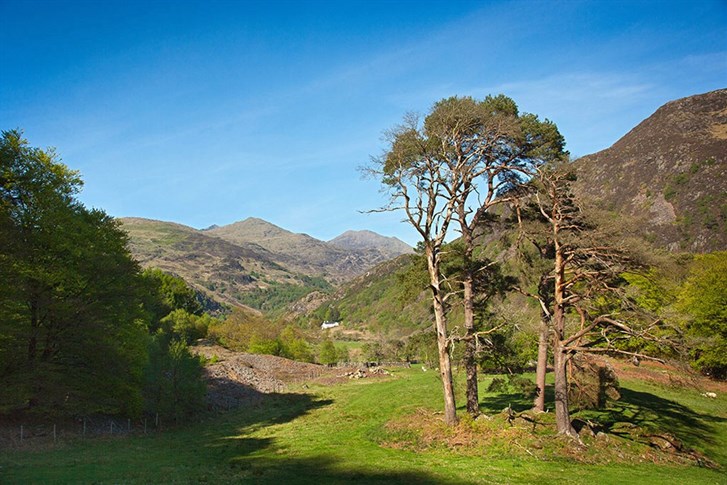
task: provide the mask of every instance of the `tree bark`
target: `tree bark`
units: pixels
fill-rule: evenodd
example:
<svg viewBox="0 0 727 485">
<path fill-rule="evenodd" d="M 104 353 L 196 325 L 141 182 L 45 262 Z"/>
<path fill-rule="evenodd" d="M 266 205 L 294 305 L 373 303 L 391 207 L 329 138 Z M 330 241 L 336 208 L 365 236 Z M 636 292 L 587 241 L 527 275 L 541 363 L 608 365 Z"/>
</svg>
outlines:
<svg viewBox="0 0 727 485">
<path fill-rule="evenodd" d="M 447 338 L 446 323 L 446 317 L 442 303 L 435 296 L 434 300 L 435 322 L 437 337 L 440 376 L 442 381 L 444 398 L 444 419 L 446 424 L 453 425 L 457 423 L 456 407 L 449 349 L 450 344 Z"/>
<path fill-rule="evenodd" d="M 30 314 L 30 334 L 28 340 L 28 344 L 27 353 L 28 361 L 31 366 L 35 363 L 37 351 L 37 337 L 40 325 L 39 320 L 39 312 L 36 298 L 32 298 L 29 304 Z"/>
<path fill-rule="evenodd" d="M 560 340 L 556 340 L 554 351 L 555 396 L 556 426 L 558 434 L 563 434 L 578 439 L 577 431 L 572 427 L 568 406 L 568 382 L 566 369 L 566 365 L 568 360 L 567 355 L 562 347 Z"/>
<path fill-rule="evenodd" d="M 539 412 L 545 412 L 545 386 L 547 370 L 548 333 L 549 329 L 547 319 L 543 314 L 539 330 L 538 353 L 536 372 L 536 385 L 537 393 L 534 400 L 533 410 Z"/>
<path fill-rule="evenodd" d="M 552 321 L 555 336 L 553 353 L 554 357 L 555 404 L 557 433 L 577 438 L 577 434 L 571 424 L 569 410 L 567 368 L 567 355 L 563 347 L 563 343 L 565 339 L 565 261 L 562 248 L 558 239 L 559 224 L 554 224 L 555 258 L 554 271 L 555 275 L 554 290 L 554 304 Z"/>
<path fill-rule="evenodd" d="M 430 287 L 432 294 L 433 307 L 435 316 L 435 327 L 437 339 L 440 377 L 442 381 L 444 400 L 444 419 L 446 424 L 451 425 L 455 425 L 458 421 L 456 413 L 456 407 L 449 349 L 450 343 L 447 336 L 447 321 L 443 296 L 440 287 L 440 277 L 438 259 L 432 247 L 426 248 L 428 267 L 430 278 Z"/>
<path fill-rule="evenodd" d="M 478 373 L 476 355 L 477 346 L 474 321 L 473 286 L 472 277 L 468 270 L 463 282 L 464 292 L 464 320 L 466 335 L 464 354 L 464 363 L 466 371 L 466 402 L 467 411 L 473 418 L 479 416 Z"/>
</svg>

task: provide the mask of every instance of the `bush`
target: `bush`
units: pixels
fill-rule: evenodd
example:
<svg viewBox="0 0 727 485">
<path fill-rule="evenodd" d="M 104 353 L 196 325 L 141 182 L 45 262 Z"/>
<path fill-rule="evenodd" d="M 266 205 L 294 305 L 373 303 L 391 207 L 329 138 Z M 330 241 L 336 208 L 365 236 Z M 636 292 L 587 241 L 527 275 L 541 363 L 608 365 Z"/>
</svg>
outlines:
<svg viewBox="0 0 727 485">
<path fill-rule="evenodd" d="M 178 422 L 184 418 L 194 415 L 204 409 L 206 388 L 203 378 L 203 364 L 200 358 L 190 353 L 185 342 L 176 340 L 166 344 L 162 336 L 156 336 L 150 344 L 149 353 L 150 358 L 145 374 L 145 383 L 144 392 L 146 413 L 157 414 L 163 417 Z"/>
<path fill-rule="evenodd" d="M 696 256 L 687 278 L 678 295 L 676 308 L 686 316 L 685 326 L 690 340 L 692 365 L 704 374 L 723 379 L 727 377 L 727 251 Z"/>
<path fill-rule="evenodd" d="M 498 393 L 519 393 L 529 399 L 534 398 L 537 392 L 534 382 L 524 376 L 517 374 L 509 374 L 506 378 L 498 377 L 493 378 L 487 389 L 487 392 Z"/>
<path fill-rule="evenodd" d="M 334 364 L 338 362 L 338 354 L 334 345 L 332 341 L 327 339 L 320 346 L 318 360 L 321 364 L 327 365 Z"/>
</svg>

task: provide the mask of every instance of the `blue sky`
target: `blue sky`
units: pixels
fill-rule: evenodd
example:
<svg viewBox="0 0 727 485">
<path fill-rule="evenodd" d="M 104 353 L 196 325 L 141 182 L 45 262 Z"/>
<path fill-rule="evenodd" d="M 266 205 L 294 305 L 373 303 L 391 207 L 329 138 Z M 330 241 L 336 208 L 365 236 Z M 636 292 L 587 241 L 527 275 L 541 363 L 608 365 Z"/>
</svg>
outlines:
<svg viewBox="0 0 727 485">
<path fill-rule="evenodd" d="M 524 110 L 557 122 L 573 155 L 585 155 L 608 147 L 666 101 L 727 86 L 727 3 L 723 0 L 654 1 L 329 1 L 314 2 L 174 1 L 42 1 L 0 0 L 0 129 L 22 128 L 32 146 L 56 147 L 65 164 L 81 172 L 86 184 L 80 200 L 116 216 L 138 216 L 177 222 L 199 228 L 214 224 L 226 224 L 252 216 L 328 241 L 347 229 L 369 229 L 416 244 L 416 234 L 395 214 L 361 214 L 386 203 L 375 181 L 362 179 L 357 169 L 383 150 L 382 132 L 399 122 L 407 111 L 426 112 L 436 100 L 453 95 L 507 94 Z"/>
</svg>

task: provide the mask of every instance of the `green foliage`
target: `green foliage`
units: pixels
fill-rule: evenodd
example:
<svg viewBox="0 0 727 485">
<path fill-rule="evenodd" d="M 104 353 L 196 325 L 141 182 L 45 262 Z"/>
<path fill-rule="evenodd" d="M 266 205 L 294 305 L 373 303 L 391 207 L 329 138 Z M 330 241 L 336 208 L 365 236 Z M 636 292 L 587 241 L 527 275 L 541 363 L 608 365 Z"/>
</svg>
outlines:
<svg viewBox="0 0 727 485">
<path fill-rule="evenodd" d="M 337 307 L 333 306 L 331 306 L 327 308 L 325 315 L 325 321 L 334 322 L 338 322 L 341 318 L 340 313 Z"/>
<path fill-rule="evenodd" d="M 248 353 L 273 355 L 278 356 L 281 354 L 281 347 L 279 339 L 267 339 L 256 334 L 251 337 L 247 349 Z"/>
<path fill-rule="evenodd" d="M 201 409 L 204 391 L 200 362 L 187 351 L 186 343 L 204 336 L 212 318 L 201 315 L 202 308 L 194 291 L 180 279 L 155 270 L 141 271 L 127 250 L 128 239 L 115 220 L 99 210 L 88 210 L 74 198 L 81 185 L 79 175 L 57 162 L 54 153 L 28 147 L 18 132 L 4 132 L 0 144 L 0 271 L 0 386 L 13 392 L 0 393 L 0 411 L 25 410 L 47 416 L 52 414 L 77 415 L 99 413 L 137 415 L 143 410 L 175 418 Z"/>
<path fill-rule="evenodd" d="M 198 316 L 202 314 L 203 308 L 195 291 L 181 278 L 165 273 L 157 268 L 147 268 L 142 274 L 147 288 L 145 304 L 145 308 L 150 314 L 151 322 L 158 322 L 174 310 L 183 310 L 189 314 Z"/>
<path fill-rule="evenodd" d="M 212 322 L 209 328 L 209 336 L 215 339 L 224 346 L 234 350 L 261 354 L 276 355 L 304 362 L 313 362 L 314 358 L 310 345 L 301 330 L 292 326 L 274 322 L 264 316 L 247 311 L 237 309 L 224 320 Z"/>
<path fill-rule="evenodd" d="M 338 360 L 338 353 L 332 341 L 327 339 L 320 344 L 319 352 L 318 357 L 318 361 L 322 364 L 335 364 Z"/>
<path fill-rule="evenodd" d="M 645 309 L 651 312 L 656 313 L 674 301 L 674 293 L 665 287 L 666 283 L 663 277 L 656 268 L 652 268 L 646 273 L 625 273 L 622 275 L 629 285 L 630 295 L 636 304 Z"/>
<path fill-rule="evenodd" d="M 507 326 L 486 336 L 482 345 L 482 350 L 478 356 L 478 363 L 483 372 L 522 372 L 528 363 L 528 358 L 532 356 L 532 339 L 529 343 L 524 333 L 516 330 L 514 326 Z"/>
<path fill-rule="evenodd" d="M 278 337 L 281 351 L 280 355 L 290 359 L 305 362 L 314 362 L 313 354 L 308 343 L 298 331 L 293 327 L 288 324 L 280 333 Z"/>
<path fill-rule="evenodd" d="M 200 316 L 188 313 L 185 309 L 180 308 L 174 310 L 166 316 L 160 320 L 160 331 L 165 334 L 170 335 L 172 338 L 180 340 L 189 345 L 195 341 L 203 338 L 207 336 L 208 329 L 216 320 L 208 314 L 204 314 Z"/>
<path fill-rule="evenodd" d="M 325 279 L 318 277 L 301 276 L 300 279 L 304 284 L 282 283 L 270 281 L 268 288 L 257 288 L 253 290 L 243 292 L 237 295 L 240 302 L 253 308 L 268 312 L 278 310 L 314 291 L 329 292 L 332 287 Z"/>
<path fill-rule="evenodd" d="M 521 374 L 507 374 L 506 377 L 494 377 L 487 388 L 487 393 L 517 393 L 528 399 L 534 398 L 536 394 L 536 389 L 532 380 L 529 379 Z"/>
<path fill-rule="evenodd" d="M 88 210 L 74 198 L 82 183 L 78 174 L 57 161 L 55 153 L 30 147 L 18 131 L 2 132 L 0 140 L 0 261 L 0 387 L 14 391 L 0 394 L 0 411 L 24 409 L 44 414 L 63 413 L 121 412 L 135 415 L 141 410 L 141 379 L 146 357 L 145 326 L 140 304 L 142 292 L 138 268 L 126 248 L 127 239 L 115 220 L 99 210 Z"/>
<path fill-rule="evenodd" d="M 690 270 L 689 274 L 678 295 L 676 308 L 685 314 L 687 319 L 686 328 L 692 339 L 694 366 L 701 371 L 718 378 L 727 378 L 727 251 L 696 256 Z"/>
<path fill-rule="evenodd" d="M 384 351 L 382 345 L 378 342 L 368 342 L 362 346 L 361 350 L 362 356 L 367 362 L 379 362 L 383 360 L 385 356 Z"/>
<path fill-rule="evenodd" d="M 144 395 L 145 399 L 145 409 L 148 413 L 157 414 L 167 419 L 172 419 L 176 422 L 204 410 L 206 388 L 202 378 L 203 364 L 200 358 L 190 353 L 186 343 L 182 340 L 167 341 L 161 334 L 153 338 L 149 346 L 149 362 L 145 371 Z"/>
<path fill-rule="evenodd" d="M 275 325 L 262 315 L 240 309 L 236 309 L 223 320 L 216 322 L 209 328 L 208 333 L 210 337 L 216 340 L 222 345 L 233 350 L 242 351 L 248 351 L 251 341 L 256 345 L 266 341 L 276 340 L 279 330 Z"/>
<path fill-rule="evenodd" d="M 425 363 L 428 367 L 433 368 L 438 364 L 438 353 L 436 340 L 436 336 L 433 330 L 416 333 L 408 338 L 405 345 L 405 353 L 407 360 Z"/>
</svg>

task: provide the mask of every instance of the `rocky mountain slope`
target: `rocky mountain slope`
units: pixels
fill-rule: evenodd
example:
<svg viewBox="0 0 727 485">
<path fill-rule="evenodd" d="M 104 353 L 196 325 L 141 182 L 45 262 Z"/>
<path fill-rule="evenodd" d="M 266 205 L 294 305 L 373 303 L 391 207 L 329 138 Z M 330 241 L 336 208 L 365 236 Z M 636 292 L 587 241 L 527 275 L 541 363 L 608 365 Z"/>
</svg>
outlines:
<svg viewBox="0 0 727 485">
<path fill-rule="evenodd" d="M 222 227 L 214 226 L 202 231 L 179 224 L 138 218 L 122 218 L 122 227 L 130 235 L 130 249 L 135 258 L 145 267 L 156 267 L 181 277 L 198 290 L 212 296 L 215 300 L 231 305 L 247 305 L 254 308 L 267 309 L 285 304 L 315 290 L 328 290 L 334 284 L 354 277 L 388 258 L 392 251 L 388 247 L 381 251 L 375 248 L 347 249 L 332 245 L 303 234 L 295 234 L 259 219 L 250 219 Z"/>
<path fill-rule="evenodd" d="M 578 189 L 584 198 L 608 210 L 638 218 L 643 236 L 658 246 L 677 251 L 703 252 L 727 248 L 727 88 L 703 94 L 689 97 L 667 103 L 606 150 L 584 157 L 574 162 L 578 178 Z"/>
<path fill-rule="evenodd" d="M 398 252 L 391 249 L 387 238 L 378 236 L 388 244 L 381 251 L 374 243 L 364 247 L 343 247 L 321 241 L 305 234 L 296 234 L 263 220 L 256 218 L 249 218 L 229 225 L 206 230 L 205 234 L 217 237 L 234 244 L 256 244 L 274 254 L 277 262 L 288 269 L 312 276 L 321 276 L 333 283 L 338 283 L 360 274 L 375 265 L 405 252 L 408 247 Z"/>
<path fill-rule="evenodd" d="M 388 259 L 397 257 L 398 255 L 413 253 L 413 249 L 408 245 L 396 237 L 385 237 L 371 231 L 362 230 L 360 231 L 347 231 L 332 240 L 328 241 L 329 244 L 346 249 L 353 250 L 378 250 Z"/>
<path fill-rule="evenodd" d="M 209 295 L 220 302 L 235 306 L 241 305 L 241 295 L 254 289 L 264 289 L 275 283 L 282 282 L 296 282 L 302 284 L 298 276 L 282 267 L 273 260 L 273 255 L 263 248 L 252 244 L 233 244 L 218 238 L 209 236 L 190 227 L 174 223 L 137 218 L 122 218 L 122 228 L 130 235 L 130 251 L 143 267 L 154 267 L 181 277 L 197 290 Z M 265 282 L 260 276 L 265 275 Z"/>
</svg>

